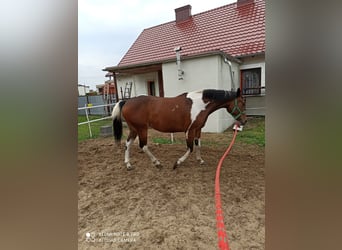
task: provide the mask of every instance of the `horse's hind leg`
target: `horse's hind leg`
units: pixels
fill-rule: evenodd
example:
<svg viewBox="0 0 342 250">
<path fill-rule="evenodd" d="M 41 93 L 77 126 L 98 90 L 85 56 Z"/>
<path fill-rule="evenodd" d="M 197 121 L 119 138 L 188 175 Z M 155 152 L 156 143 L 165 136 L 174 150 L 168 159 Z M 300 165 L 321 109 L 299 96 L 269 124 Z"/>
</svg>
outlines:
<svg viewBox="0 0 342 250">
<path fill-rule="evenodd" d="M 129 134 L 126 142 L 125 153 L 125 161 L 124 161 L 126 165 L 127 170 L 132 170 L 133 168 L 133 167 L 130 163 L 130 148 L 134 141 L 137 135 L 138 134 L 134 131 L 130 129 L 130 133 Z"/>
<path fill-rule="evenodd" d="M 160 168 L 162 167 L 159 161 L 151 152 L 148 148 L 147 143 L 147 133 L 148 129 L 146 128 L 144 129 L 143 129 L 138 133 L 139 137 L 139 145 L 142 149 L 150 158 L 152 162 L 156 167 Z"/>
</svg>

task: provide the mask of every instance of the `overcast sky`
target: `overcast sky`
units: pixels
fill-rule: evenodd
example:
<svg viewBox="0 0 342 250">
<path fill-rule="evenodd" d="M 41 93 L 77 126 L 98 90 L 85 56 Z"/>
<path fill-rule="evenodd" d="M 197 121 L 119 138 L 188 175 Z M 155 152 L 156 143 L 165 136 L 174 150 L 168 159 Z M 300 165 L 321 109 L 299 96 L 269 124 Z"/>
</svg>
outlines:
<svg viewBox="0 0 342 250">
<path fill-rule="evenodd" d="M 116 66 L 127 51 L 142 31 L 147 28 L 171 21 L 175 19 L 174 9 L 189 4 L 192 6 L 192 15 L 231 3 L 236 2 L 236 0 L 211 0 L 207 1 L 201 0 L 137 0 L 78 0 L 78 84 L 90 85 L 90 89 L 96 90 L 96 85 L 101 84 L 106 80 L 105 76 L 106 72 L 102 71 L 103 68 L 110 66 Z"/>
</svg>

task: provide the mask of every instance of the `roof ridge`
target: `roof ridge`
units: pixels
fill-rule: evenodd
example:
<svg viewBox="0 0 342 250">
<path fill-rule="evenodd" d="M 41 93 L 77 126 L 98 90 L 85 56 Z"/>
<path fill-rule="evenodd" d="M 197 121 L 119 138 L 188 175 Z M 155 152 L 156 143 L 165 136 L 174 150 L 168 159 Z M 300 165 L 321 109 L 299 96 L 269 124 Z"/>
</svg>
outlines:
<svg viewBox="0 0 342 250">
<path fill-rule="evenodd" d="M 192 15 L 193 16 L 206 13 L 216 10 L 222 8 L 227 7 L 231 5 L 236 5 L 237 3 L 238 2 L 235 2 L 221 6 L 208 10 L 202 12 Z"/>
<path fill-rule="evenodd" d="M 191 18 L 195 16 L 196 16 L 206 13 L 222 8 L 226 7 L 230 5 L 236 5 L 237 3 L 238 2 L 234 2 L 229 4 L 224 5 L 208 10 L 203 11 L 195 14 L 191 15 Z M 147 30 L 160 26 L 167 24 L 176 22 L 176 20 L 171 20 L 173 21 L 170 21 L 156 25 L 146 28 L 142 29 L 144 30 L 142 31 Z M 186 20 L 184 21 L 182 22 L 184 22 L 188 21 Z"/>
</svg>

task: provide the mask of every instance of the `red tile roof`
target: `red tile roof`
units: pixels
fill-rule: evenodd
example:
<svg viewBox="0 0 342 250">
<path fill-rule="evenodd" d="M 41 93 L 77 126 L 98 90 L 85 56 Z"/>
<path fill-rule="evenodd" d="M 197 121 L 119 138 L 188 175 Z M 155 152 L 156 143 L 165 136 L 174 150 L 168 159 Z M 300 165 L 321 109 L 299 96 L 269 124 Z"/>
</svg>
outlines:
<svg viewBox="0 0 342 250">
<path fill-rule="evenodd" d="M 178 46 L 182 46 L 181 57 L 196 55 L 218 50 L 235 57 L 265 52 L 265 0 L 256 0 L 252 3 L 237 7 L 237 3 L 227 5 L 194 15 L 188 20 L 177 24 L 173 21 L 149 28 L 143 30 L 142 32 L 118 64 L 119 67 L 131 65 L 158 62 L 175 58 L 174 48 Z"/>
</svg>

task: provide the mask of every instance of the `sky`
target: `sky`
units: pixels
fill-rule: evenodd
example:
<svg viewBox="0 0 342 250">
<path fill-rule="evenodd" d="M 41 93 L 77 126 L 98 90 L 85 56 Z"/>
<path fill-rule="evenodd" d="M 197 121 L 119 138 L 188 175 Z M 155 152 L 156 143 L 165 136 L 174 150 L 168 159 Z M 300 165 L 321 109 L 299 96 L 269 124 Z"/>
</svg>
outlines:
<svg viewBox="0 0 342 250">
<path fill-rule="evenodd" d="M 90 89 L 96 90 L 96 85 L 105 83 L 103 82 L 109 78 L 105 77 L 106 72 L 101 69 L 110 66 L 116 66 L 143 30 L 166 22 L 174 21 L 175 17 L 174 9 L 189 4 L 192 6 L 191 11 L 192 15 L 231 3 L 236 2 L 236 0 L 212 0 L 208 1 L 200 0 L 128 0 L 124 1 L 120 0 L 78 0 L 78 84 L 90 86 Z"/>
</svg>

